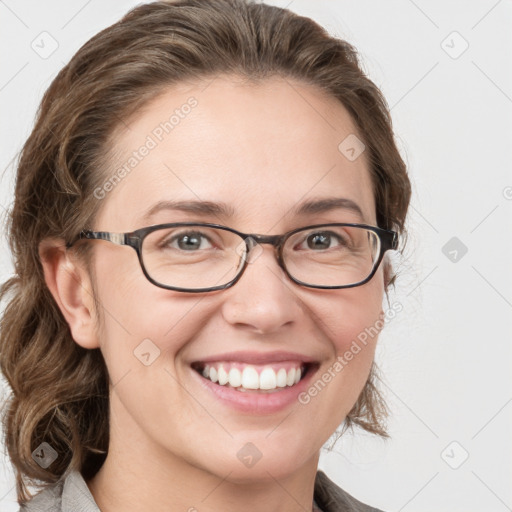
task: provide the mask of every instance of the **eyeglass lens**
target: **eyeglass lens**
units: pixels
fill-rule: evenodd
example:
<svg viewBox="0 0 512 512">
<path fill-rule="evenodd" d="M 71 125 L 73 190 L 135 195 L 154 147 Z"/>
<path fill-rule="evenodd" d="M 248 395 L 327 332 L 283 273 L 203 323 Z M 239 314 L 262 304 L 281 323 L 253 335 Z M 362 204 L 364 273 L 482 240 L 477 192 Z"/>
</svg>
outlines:
<svg viewBox="0 0 512 512">
<path fill-rule="evenodd" d="M 198 225 L 165 228 L 153 231 L 144 238 L 142 249 L 143 264 L 149 276 L 155 281 L 165 286 L 188 289 L 199 289 L 220 286 L 233 280 L 242 268 L 246 252 L 246 244 L 244 239 L 235 233 L 222 229 Z M 283 248 L 283 259 L 288 273 L 299 281 L 314 286 L 341 286 L 355 284 L 365 280 L 372 272 L 380 252 L 380 239 L 374 231 L 365 228 L 352 226 L 318 226 L 293 233 L 286 241 Z"/>
</svg>

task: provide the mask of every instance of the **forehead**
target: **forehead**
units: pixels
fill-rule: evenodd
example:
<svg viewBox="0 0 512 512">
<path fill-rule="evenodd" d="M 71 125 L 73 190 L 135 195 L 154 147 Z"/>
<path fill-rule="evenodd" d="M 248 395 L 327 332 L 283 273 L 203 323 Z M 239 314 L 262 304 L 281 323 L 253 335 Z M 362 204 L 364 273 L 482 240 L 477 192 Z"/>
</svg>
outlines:
<svg viewBox="0 0 512 512">
<path fill-rule="evenodd" d="M 111 144 L 112 165 L 106 172 L 102 186 L 105 191 L 99 220 L 101 229 L 127 231 L 151 224 L 179 221 L 175 214 L 162 212 L 153 218 L 145 215 L 155 204 L 164 201 L 203 201 L 223 203 L 229 211 L 229 217 L 223 220 L 244 229 L 269 228 L 279 222 L 292 221 L 302 203 L 317 199 L 342 198 L 356 203 L 363 212 L 363 217 L 357 217 L 354 210 L 346 212 L 346 221 L 375 223 L 375 207 L 365 151 L 356 159 L 350 159 L 340 150 L 358 134 L 350 115 L 340 102 L 315 87 L 282 78 L 269 78 L 255 84 L 229 77 L 217 77 L 209 82 L 182 84 L 168 88 L 119 127 Z M 219 221 L 220 217 L 210 216 L 210 220 Z"/>
</svg>

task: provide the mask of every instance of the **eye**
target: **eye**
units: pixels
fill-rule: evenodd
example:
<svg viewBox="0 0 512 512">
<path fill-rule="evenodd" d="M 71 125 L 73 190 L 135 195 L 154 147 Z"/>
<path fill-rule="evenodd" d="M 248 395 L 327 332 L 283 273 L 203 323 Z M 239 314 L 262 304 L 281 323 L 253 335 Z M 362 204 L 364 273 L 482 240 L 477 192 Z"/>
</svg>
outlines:
<svg viewBox="0 0 512 512">
<path fill-rule="evenodd" d="M 197 231 L 191 231 L 189 232 L 183 232 L 168 238 L 162 242 L 161 247 L 166 248 L 177 249 L 185 251 L 205 250 L 213 247 L 208 237 L 202 233 Z"/>
<path fill-rule="evenodd" d="M 346 247 L 349 242 L 344 237 L 337 233 L 330 231 L 323 231 L 321 232 L 311 233 L 306 237 L 305 241 L 307 245 L 306 249 L 320 250 L 324 250 L 329 249 L 336 245 Z"/>
</svg>

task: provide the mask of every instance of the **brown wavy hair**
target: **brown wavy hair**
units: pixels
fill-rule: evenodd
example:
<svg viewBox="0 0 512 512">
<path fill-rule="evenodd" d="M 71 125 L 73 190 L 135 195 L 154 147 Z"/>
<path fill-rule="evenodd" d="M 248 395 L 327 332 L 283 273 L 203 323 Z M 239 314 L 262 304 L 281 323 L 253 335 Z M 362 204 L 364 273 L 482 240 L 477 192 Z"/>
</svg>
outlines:
<svg viewBox="0 0 512 512">
<path fill-rule="evenodd" d="M 206 79 L 224 74 L 235 75 L 255 83 L 276 75 L 315 86 L 338 100 L 348 109 L 366 146 L 375 199 L 377 226 L 405 233 L 405 220 L 411 193 L 406 167 L 396 147 L 387 103 L 376 85 L 364 74 L 355 48 L 345 41 L 331 36 L 313 21 L 288 10 L 246 0 L 179 0 L 155 2 L 139 6 L 85 43 L 51 83 L 40 104 L 34 128 L 18 156 L 14 204 L 7 217 L 7 233 L 14 264 L 14 275 L 0 287 L 0 300 L 7 301 L 0 322 L 0 368 L 12 390 L 2 416 L 6 448 L 15 470 L 18 500 L 21 505 L 31 499 L 26 484 L 46 487 L 77 468 L 88 480 L 103 464 L 109 445 L 109 377 L 100 349 L 86 350 L 74 342 L 68 325 L 45 283 L 38 247 L 45 237 L 72 241 L 85 226 L 93 225 L 100 206 L 92 191 L 103 183 L 113 159 L 108 150 L 116 127 L 166 88 L 185 80 Z M 343 431 L 356 425 L 379 436 L 389 437 L 382 422 L 389 413 L 375 383 L 377 375 L 374 364 L 361 395 L 344 422 Z M 56 450 L 59 457 L 45 470 L 34 460 L 32 453 L 44 440 Z M 390 264 L 385 266 L 386 295 L 397 277 Z M 76 248 L 91 272 L 89 243 Z"/>
</svg>

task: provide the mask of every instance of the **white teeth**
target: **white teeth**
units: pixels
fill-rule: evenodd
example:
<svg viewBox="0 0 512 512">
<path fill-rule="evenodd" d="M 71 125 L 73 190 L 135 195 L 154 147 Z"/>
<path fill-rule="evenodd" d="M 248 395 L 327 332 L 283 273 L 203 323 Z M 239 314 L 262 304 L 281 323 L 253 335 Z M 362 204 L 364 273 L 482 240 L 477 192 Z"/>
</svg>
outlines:
<svg viewBox="0 0 512 512">
<path fill-rule="evenodd" d="M 246 366 L 243 371 L 242 376 L 242 387 L 246 389 L 259 389 L 259 377 L 258 373 L 254 367 L 250 366 Z"/>
<path fill-rule="evenodd" d="M 271 368 L 267 367 L 263 369 L 260 375 L 260 389 L 272 389 L 276 388 L 277 384 L 276 382 L 277 380 L 275 371 Z"/>
<path fill-rule="evenodd" d="M 271 390 L 292 386 L 296 384 L 300 381 L 302 374 L 301 368 L 291 368 L 287 371 L 285 368 L 281 368 L 276 372 L 272 367 L 266 366 L 259 374 L 255 367 L 246 364 L 242 372 L 238 367 L 232 366 L 227 372 L 222 364 L 216 366 L 205 365 L 202 373 L 203 377 L 207 378 L 213 382 L 222 385 L 229 384 L 232 388 L 237 388 L 242 391 L 247 390 Z"/>
<path fill-rule="evenodd" d="M 229 384 L 233 387 L 239 387 L 241 384 L 241 371 L 236 368 L 231 368 L 229 372 Z"/>
<path fill-rule="evenodd" d="M 288 371 L 287 378 L 287 383 L 286 381 L 287 386 L 291 386 L 294 385 L 296 372 L 295 368 L 292 368 L 292 369 Z"/>
<path fill-rule="evenodd" d="M 227 372 L 224 370 L 223 366 L 220 366 L 218 370 L 218 383 L 221 385 L 225 385 L 228 381 L 229 380 Z"/>
<path fill-rule="evenodd" d="M 276 377 L 276 381 L 277 387 L 284 387 L 286 386 L 287 378 L 287 373 L 285 369 L 281 367 L 277 373 Z"/>
</svg>

